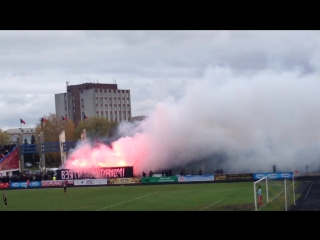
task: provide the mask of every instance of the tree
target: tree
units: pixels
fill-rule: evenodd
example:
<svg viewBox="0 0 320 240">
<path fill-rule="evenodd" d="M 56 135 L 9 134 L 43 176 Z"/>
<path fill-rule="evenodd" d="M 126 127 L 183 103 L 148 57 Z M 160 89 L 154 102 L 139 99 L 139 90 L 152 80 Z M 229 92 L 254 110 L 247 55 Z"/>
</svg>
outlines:
<svg viewBox="0 0 320 240">
<path fill-rule="evenodd" d="M 117 123 L 109 121 L 107 118 L 95 116 L 84 120 L 80 121 L 77 126 L 74 133 L 76 138 L 80 139 L 81 134 L 84 128 L 85 130 L 86 128 L 86 134 L 88 139 L 97 140 L 95 139 L 107 138 L 111 138 L 114 131 L 113 131 L 118 125 Z"/>
<path fill-rule="evenodd" d="M 0 145 L 2 145 L 2 146 L 10 143 L 11 141 L 9 134 L 5 133 L 7 132 L 2 131 L 1 127 L 0 130 Z"/>
</svg>

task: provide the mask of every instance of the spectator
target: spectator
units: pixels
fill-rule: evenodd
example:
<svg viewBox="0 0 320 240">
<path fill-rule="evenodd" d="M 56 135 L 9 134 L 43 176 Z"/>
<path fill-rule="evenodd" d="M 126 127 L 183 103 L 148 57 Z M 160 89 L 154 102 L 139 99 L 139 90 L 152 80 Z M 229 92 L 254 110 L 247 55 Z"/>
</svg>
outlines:
<svg viewBox="0 0 320 240">
<path fill-rule="evenodd" d="M 198 173 L 200 175 L 202 175 L 202 169 L 200 167 Z"/>
</svg>

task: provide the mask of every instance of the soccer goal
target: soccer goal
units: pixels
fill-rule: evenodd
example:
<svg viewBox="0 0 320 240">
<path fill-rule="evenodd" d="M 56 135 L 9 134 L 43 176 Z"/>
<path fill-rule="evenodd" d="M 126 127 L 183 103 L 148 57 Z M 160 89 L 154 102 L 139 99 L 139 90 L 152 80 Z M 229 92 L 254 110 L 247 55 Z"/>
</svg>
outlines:
<svg viewBox="0 0 320 240">
<path fill-rule="evenodd" d="M 255 211 L 261 210 L 264 211 L 287 211 L 290 206 L 294 204 L 295 206 L 295 194 L 294 177 L 287 179 L 273 179 L 266 176 L 254 182 L 254 197 Z M 260 204 L 257 192 L 260 185 L 262 192 L 262 207 Z"/>
</svg>

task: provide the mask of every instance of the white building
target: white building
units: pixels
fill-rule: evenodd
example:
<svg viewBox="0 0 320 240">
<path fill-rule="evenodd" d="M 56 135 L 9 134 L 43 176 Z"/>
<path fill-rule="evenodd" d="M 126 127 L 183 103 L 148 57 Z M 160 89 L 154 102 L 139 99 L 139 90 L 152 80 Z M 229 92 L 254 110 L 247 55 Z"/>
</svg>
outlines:
<svg viewBox="0 0 320 240">
<path fill-rule="evenodd" d="M 31 144 L 31 136 L 34 135 L 36 140 L 36 137 L 33 128 L 12 128 L 14 129 L 9 129 L 5 131 L 10 137 L 11 142 L 17 142 L 20 135 L 22 134 L 23 136 L 23 144 L 25 141 L 26 138 L 28 144 Z"/>
</svg>

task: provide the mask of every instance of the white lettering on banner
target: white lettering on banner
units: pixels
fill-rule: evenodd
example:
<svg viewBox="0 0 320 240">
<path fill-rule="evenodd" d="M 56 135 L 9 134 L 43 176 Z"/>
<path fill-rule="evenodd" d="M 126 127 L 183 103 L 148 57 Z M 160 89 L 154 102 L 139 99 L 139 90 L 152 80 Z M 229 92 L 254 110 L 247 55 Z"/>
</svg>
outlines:
<svg viewBox="0 0 320 240">
<path fill-rule="evenodd" d="M 124 177 L 124 168 L 115 168 L 113 169 L 100 169 L 99 172 L 100 173 L 99 176 L 102 177 L 108 177 L 113 178 L 120 177 Z"/>
<path fill-rule="evenodd" d="M 259 179 L 264 177 L 266 175 L 262 174 L 258 174 L 257 173 L 256 178 L 260 178 Z"/>
<path fill-rule="evenodd" d="M 269 174 L 269 176 L 268 174 L 269 178 L 277 178 L 277 174 Z"/>
<path fill-rule="evenodd" d="M 284 173 L 280 175 L 284 178 L 289 178 L 291 175 L 287 173 Z"/>
</svg>

